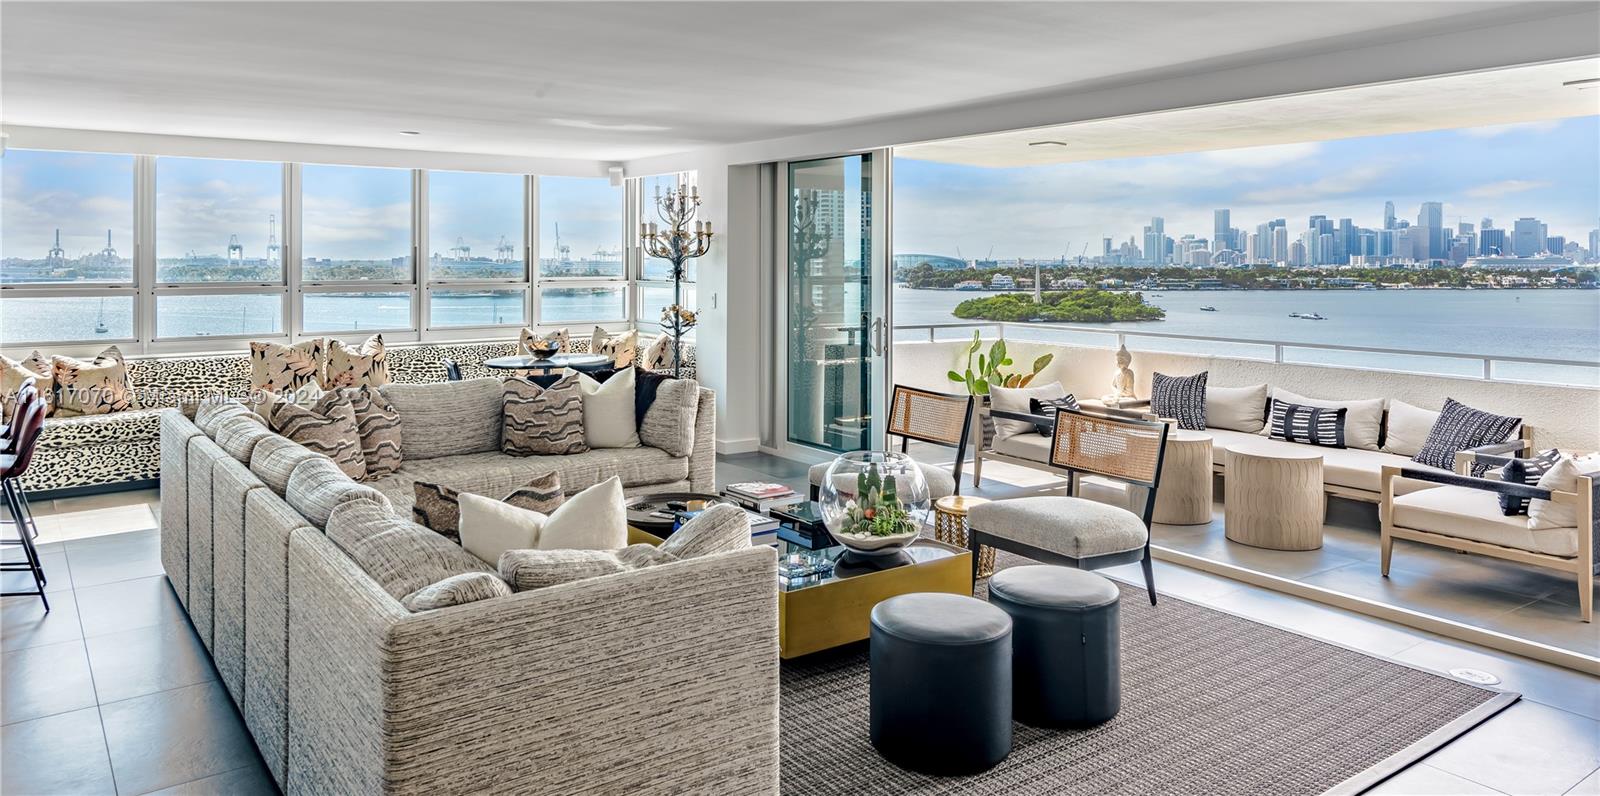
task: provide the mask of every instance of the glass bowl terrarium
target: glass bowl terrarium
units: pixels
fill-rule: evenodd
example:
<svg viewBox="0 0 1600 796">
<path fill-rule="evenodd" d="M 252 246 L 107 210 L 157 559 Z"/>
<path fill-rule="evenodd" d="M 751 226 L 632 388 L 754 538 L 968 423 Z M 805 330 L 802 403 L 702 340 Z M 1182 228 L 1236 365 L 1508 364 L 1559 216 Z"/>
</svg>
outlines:
<svg viewBox="0 0 1600 796">
<path fill-rule="evenodd" d="M 915 541 L 931 503 L 927 484 L 915 461 L 903 453 L 879 451 L 861 451 L 840 455 L 825 472 L 820 491 L 820 506 L 823 519 L 834 539 L 854 553 L 866 555 L 890 555 Z"/>
</svg>

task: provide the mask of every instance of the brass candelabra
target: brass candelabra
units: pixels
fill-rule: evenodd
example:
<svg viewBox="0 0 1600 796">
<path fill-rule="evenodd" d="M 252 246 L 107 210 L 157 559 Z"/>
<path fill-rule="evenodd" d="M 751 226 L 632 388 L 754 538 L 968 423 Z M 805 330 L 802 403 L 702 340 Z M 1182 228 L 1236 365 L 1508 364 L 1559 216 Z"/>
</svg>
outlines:
<svg viewBox="0 0 1600 796">
<path fill-rule="evenodd" d="M 640 245 L 646 255 L 669 261 L 672 266 L 674 293 L 673 304 L 662 308 L 661 326 L 673 339 L 673 375 L 680 376 L 682 339 L 698 322 L 698 313 L 682 305 L 682 284 L 686 274 L 686 261 L 706 255 L 713 235 L 711 222 L 693 220 L 701 201 L 696 187 L 681 183 L 663 194 L 658 185 L 654 199 L 657 214 L 666 229 L 660 228 L 656 222 L 641 222 L 639 231 Z"/>
</svg>

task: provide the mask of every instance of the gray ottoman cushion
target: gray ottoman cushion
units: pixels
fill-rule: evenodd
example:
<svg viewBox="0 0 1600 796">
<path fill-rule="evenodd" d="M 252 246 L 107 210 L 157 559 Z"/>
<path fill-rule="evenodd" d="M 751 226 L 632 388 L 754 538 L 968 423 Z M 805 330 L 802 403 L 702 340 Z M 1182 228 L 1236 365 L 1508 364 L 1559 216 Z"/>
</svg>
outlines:
<svg viewBox="0 0 1600 796">
<path fill-rule="evenodd" d="M 1032 725 L 1048 727 L 1084 726 L 1110 720 L 1120 709 L 1120 645 L 1119 588 L 1107 578 L 1087 571 L 1055 566 L 1022 566 L 999 571 L 989 582 L 989 601 L 1013 619 L 1013 682 L 1016 719 Z"/>
<path fill-rule="evenodd" d="M 1004 759 L 1011 749 L 1012 692 L 1011 619 L 1000 609 L 969 596 L 939 593 L 922 593 L 897 596 L 876 604 L 870 616 L 870 738 L 875 748 L 888 760 L 909 770 L 938 775 L 974 774 L 989 769 Z"/>
</svg>

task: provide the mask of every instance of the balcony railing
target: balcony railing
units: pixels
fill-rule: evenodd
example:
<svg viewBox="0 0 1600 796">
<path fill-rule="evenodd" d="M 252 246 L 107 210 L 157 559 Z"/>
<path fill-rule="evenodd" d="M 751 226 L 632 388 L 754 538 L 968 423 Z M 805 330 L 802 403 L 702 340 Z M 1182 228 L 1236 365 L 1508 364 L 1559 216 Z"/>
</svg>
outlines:
<svg viewBox="0 0 1600 796">
<path fill-rule="evenodd" d="M 973 329 L 993 329 L 994 336 L 1015 340 L 1115 348 L 1136 340 L 1129 350 L 1244 358 L 1283 364 L 1317 365 L 1481 379 L 1491 381 L 1600 387 L 1600 362 L 1532 357 L 1388 348 L 1137 331 L 1065 324 L 986 321 L 895 325 L 894 342 L 955 341 L 970 338 Z M 1141 340 L 1161 341 L 1145 345 L 1137 344 Z"/>
</svg>

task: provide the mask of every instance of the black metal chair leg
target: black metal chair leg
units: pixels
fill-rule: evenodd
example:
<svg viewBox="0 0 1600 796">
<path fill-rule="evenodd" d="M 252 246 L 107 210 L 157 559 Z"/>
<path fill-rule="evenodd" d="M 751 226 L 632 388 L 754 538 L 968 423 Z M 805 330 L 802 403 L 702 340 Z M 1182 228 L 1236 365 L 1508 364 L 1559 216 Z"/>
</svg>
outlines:
<svg viewBox="0 0 1600 796">
<path fill-rule="evenodd" d="M 17 544 L 22 546 L 28 564 L 32 567 L 41 563 L 38 559 L 36 548 L 30 543 L 38 534 L 30 528 L 31 520 L 25 509 L 20 515 L 14 506 L 21 505 L 17 500 L 18 495 L 14 479 L 4 479 L 0 484 L 0 490 L 3 490 L 7 514 L 11 515 L 18 534 Z"/>
<path fill-rule="evenodd" d="M 1141 563 L 1146 583 L 1150 601 L 1153 606 L 1157 604 L 1157 596 L 1153 581 L 1153 564 L 1151 554 L 1147 547 Z"/>
<path fill-rule="evenodd" d="M 0 592 L 0 596 L 39 596 L 46 613 L 51 609 L 44 588 L 45 584 L 41 565 L 28 528 L 25 524 L 24 515 L 18 495 L 11 480 L 7 479 L 0 490 L 4 496 L 7 507 L 18 527 L 18 534 L 24 548 L 27 568 L 35 582 L 35 592 Z M 8 571 L 21 571 L 16 568 L 12 568 Z"/>
<path fill-rule="evenodd" d="M 20 487 L 16 479 L 8 479 L 5 486 L 12 491 L 20 504 L 25 518 L 25 526 L 29 534 L 30 540 L 36 540 L 38 535 L 37 525 L 31 510 L 31 505 L 26 496 L 26 491 Z M 38 570 L 40 578 L 44 583 L 48 584 L 48 578 L 42 566 L 42 560 L 39 556 L 35 544 L 30 544 L 26 547 L 31 550 L 32 559 Z"/>
</svg>

